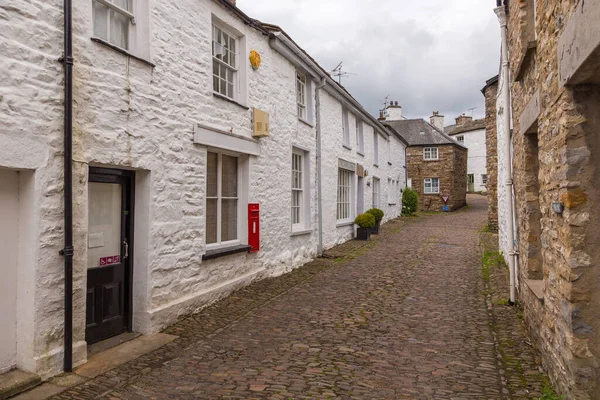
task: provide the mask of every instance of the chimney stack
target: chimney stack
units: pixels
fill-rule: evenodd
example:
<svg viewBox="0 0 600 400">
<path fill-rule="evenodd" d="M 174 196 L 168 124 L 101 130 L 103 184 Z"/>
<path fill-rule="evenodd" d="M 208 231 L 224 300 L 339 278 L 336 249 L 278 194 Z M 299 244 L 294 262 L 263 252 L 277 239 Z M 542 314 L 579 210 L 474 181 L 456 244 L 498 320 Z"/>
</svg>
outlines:
<svg viewBox="0 0 600 400">
<path fill-rule="evenodd" d="M 473 118 L 470 116 L 468 116 L 463 113 L 462 115 L 456 118 L 456 124 L 457 126 L 461 126 L 472 121 Z"/>
<path fill-rule="evenodd" d="M 229 2 L 235 6 L 236 6 L 236 0 L 228 0 Z"/>
<path fill-rule="evenodd" d="M 432 125 L 442 132 L 444 132 L 444 116 L 439 114 L 439 111 L 433 111 L 433 115 L 430 118 L 430 124 Z"/>
<path fill-rule="evenodd" d="M 386 118 L 387 121 L 398 121 L 403 120 L 402 113 L 402 108 L 398 103 L 398 101 L 391 101 L 389 105 L 388 105 L 386 109 L 387 113 Z"/>
</svg>

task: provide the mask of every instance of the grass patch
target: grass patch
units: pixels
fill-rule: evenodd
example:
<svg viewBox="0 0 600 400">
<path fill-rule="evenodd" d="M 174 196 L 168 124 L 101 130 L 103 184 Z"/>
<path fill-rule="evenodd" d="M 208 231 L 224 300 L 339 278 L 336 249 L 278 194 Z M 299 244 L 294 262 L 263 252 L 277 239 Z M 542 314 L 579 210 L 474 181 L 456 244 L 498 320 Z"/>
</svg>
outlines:
<svg viewBox="0 0 600 400">
<path fill-rule="evenodd" d="M 498 305 L 509 306 L 510 304 L 510 300 L 506 298 L 501 298 L 494 302 L 494 304 Z"/>
<path fill-rule="evenodd" d="M 485 225 L 483 229 L 482 230 L 483 233 L 488 233 L 490 231 L 489 226 L 490 225 Z"/>
<path fill-rule="evenodd" d="M 564 400 L 565 398 L 564 396 L 560 396 L 555 393 L 553 389 L 549 386 L 547 386 L 542 389 L 542 396 L 536 399 L 537 400 Z"/>
<path fill-rule="evenodd" d="M 483 277 L 486 282 L 489 282 L 490 278 L 490 271 L 493 266 L 502 265 L 506 265 L 503 256 L 498 252 L 492 252 L 486 251 L 483 256 L 482 263 L 482 271 Z"/>
</svg>

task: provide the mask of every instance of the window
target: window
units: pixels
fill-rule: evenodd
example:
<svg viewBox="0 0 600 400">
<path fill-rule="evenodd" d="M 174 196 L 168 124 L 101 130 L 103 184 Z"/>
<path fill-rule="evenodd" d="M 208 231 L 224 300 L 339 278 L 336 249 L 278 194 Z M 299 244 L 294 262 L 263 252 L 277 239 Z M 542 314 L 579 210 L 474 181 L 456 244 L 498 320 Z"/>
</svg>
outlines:
<svg viewBox="0 0 600 400">
<path fill-rule="evenodd" d="M 297 73 L 296 75 L 297 85 L 297 96 L 298 118 L 303 120 L 307 120 L 307 112 L 306 107 L 307 109 L 306 92 L 306 77 L 303 76 Z"/>
<path fill-rule="evenodd" d="M 351 209 L 351 199 L 352 197 L 351 188 L 353 177 L 353 172 L 349 170 L 342 168 L 338 168 L 338 183 L 337 206 L 337 220 L 344 220 L 352 218 Z"/>
<path fill-rule="evenodd" d="M 129 50 L 130 44 L 130 30 L 134 17 L 132 5 L 132 0 L 93 0 L 93 27 L 95 36 L 125 50 Z"/>
<path fill-rule="evenodd" d="M 206 245 L 212 245 L 229 244 L 238 241 L 238 158 L 233 156 L 211 152 L 207 152 L 207 186 L 206 219 Z"/>
<path fill-rule="evenodd" d="M 482 183 L 483 185 L 487 185 L 487 174 L 483 174 L 481 175 Z"/>
<path fill-rule="evenodd" d="M 438 148 L 436 147 L 428 147 L 424 148 L 424 160 L 438 160 Z"/>
<path fill-rule="evenodd" d="M 464 135 L 461 135 L 457 136 L 457 142 L 462 143 L 464 143 Z"/>
<path fill-rule="evenodd" d="M 380 179 L 378 178 L 373 178 L 373 196 L 372 207 L 375 208 L 380 208 Z"/>
<path fill-rule="evenodd" d="M 435 194 L 439 193 L 439 178 L 426 178 L 424 181 L 424 193 L 427 194 Z"/>
<path fill-rule="evenodd" d="M 373 164 L 376 166 L 380 165 L 379 164 L 379 154 L 378 137 L 378 133 L 376 132 L 375 131 L 373 135 L 374 147 L 374 159 Z"/>
<path fill-rule="evenodd" d="M 343 146 L 349 148 L 351 148 L 350 140 L 349 123 L 349 115 L 348 110 L 344 108 L 342 111 L 342 118 L 343 140 Z"/>
<path fill-rule="evenodd" d="M 362 120 L 360 120 L 357 116 L 356 121 L 356 142 L 357 150 L 359 154 L 364 154 L 364 141 L 363 124 Z"/>
<path fill-rule="evenodd" d="M 237 56 L 236 52 L 237 46 L 237 39 L 232 35 L 215 25 L 213 25 L 212 41 L 213 71 L 213 91 L 229 98 L 234 99 L 237 74 Z"/>
<path fill-rule="evenodd" d="M 292 232 L 304 231 L 310 228 L 310 183 L 309 170 L 310 166 L 309 161 L 308 152 L 297 148 L 293 148 L 292 153 L 292 180 L 291 184 L 292 194 L 291 212 Z"/>
</svg>

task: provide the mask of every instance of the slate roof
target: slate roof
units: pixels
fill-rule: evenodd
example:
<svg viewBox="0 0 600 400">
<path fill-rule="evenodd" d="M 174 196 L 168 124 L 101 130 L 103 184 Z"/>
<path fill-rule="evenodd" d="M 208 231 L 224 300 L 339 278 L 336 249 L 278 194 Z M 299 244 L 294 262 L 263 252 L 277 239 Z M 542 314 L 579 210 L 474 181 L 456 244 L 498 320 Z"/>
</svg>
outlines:
<svg viewBox="0 0 600 400">
<path fill-rule="evenodd" d="M 445 133 L 450 136 L 453 136 L 462 133 L 478 130 L 485 129 L 486 125 L 485 119 L 477 119 L 459 126 L 455 125 L 451 125 L 444 128 Z"/>
<path fill-rule="evenodd" d="M 406 119 L 408 120 L 392 121 L 387 121 L 383 122 L 387 127 L 396 132 L 399 136 L 403 137 L 410 146 L 450 144 L 463 148 L 465 148 L 447 135 L 436 128 L 429 123 L 422 119 Z"/>
</svg>

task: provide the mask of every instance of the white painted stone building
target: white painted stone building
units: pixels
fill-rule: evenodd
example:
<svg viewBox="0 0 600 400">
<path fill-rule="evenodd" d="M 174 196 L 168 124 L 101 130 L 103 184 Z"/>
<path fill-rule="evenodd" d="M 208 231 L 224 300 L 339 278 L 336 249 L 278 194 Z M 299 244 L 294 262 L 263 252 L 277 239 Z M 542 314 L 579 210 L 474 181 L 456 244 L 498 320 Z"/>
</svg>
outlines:
<svg viewBox="0 0 600 400">
<path fill-rule="evenodd" d="M 73 0 L 74 60 L 73 144 L 74 212 L 73 365 L 85 363 L 87 344 L 129 330 L 149 335 L 255 280 L 284 274 L 317 256 L 319 252 L 353 237 L 356 212 L 379 205 L 387 219 L 401 215 L 400 195 L 405 185 L 405 144 L 370 115 L 279 28 L 249 18 L 227 0 L 172 0 L 156 2 L 112 1 L 118 6 L 109 12 L 104 1 Z M 62 0 L 18 0 L 0 7 L 0 69 L 4 75 L 0 82 L 0 250 L 5 256 L 2 262 L 0 373 L 15 367 L 47 377 L 62 371 L 64 320 L 63 220 L 63 68 L 59 60 L 63 47 Z M 260 206 L 260 251 L 248 252 L 253 228 L 247 208 L 253 203 Z M 114 269 L 121 278 L 106 281 L 100 274 L 106 266 Z M 253 50 L 254 67 L 248 58 Z"/>
<path fill-rule="evenodd" d="M 469 149 L 468 161 L 467 192 L 487 192 L 487 160 L 485 119 L 481 119 L 475 120 L 471 117 L 463 114 L 456 119 L 456 124 L 445 127 L 444 132 Z M 443 125 L 443 117 L 435 114 L 431 117 L 432 123 L 435 118 L 442 118 Z"/>
</svg>

